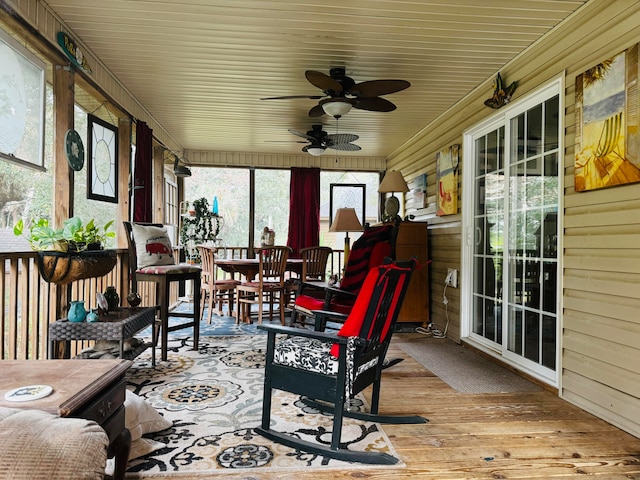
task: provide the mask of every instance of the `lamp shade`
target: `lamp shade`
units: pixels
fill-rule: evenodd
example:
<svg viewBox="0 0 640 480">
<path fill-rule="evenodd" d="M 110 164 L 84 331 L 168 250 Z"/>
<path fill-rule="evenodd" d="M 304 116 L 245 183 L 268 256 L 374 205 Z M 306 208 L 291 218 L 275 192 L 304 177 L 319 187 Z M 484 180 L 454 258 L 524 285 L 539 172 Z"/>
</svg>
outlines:
<svg viewBox="0 0 640 480">
<path fill-rule="evenodd" d="M 344 98 L 332 98 L 324 100 L 319 104 L 323 107 L 324 112 L 336 118 L 338 118 L 348 113 L 351 109 L 352 105 L 348 99 Z"/>
<path fill-rule="evenodd" d="M 391 170 L 387 172 L 379 186 L 378 191 L 380 193 L 407 192 L 410 190 L 400 171 Z"/>
<path fill-rule="evenodd" d="M 349 232 L 362 231 L 363 227 L 358 218 L 354 208 L 338 208 L 334 219 L 329 229 L 332 232 Z"/>
</svg>

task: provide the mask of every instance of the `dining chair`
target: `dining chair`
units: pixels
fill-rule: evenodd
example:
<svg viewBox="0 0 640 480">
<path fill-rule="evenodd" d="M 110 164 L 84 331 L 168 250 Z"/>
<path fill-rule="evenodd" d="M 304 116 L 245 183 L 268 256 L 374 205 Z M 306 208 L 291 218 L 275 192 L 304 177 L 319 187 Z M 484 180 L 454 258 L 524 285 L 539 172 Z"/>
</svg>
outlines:
<svg viewBox="0 0 640 480">
<path fill-rule="evenodd" d="M 326 280 L 327 272 L 327 262 L 329 257 L 333 251 L 330 247 L 320 246 L 312 246 L 300 249 L 300 257 L 302 261 L 302 266 L 300 276 L 296 278 L 289 278 L 285 284 L 287 291 L 287 304 L 293 309 L 298 292 L 302 283 L 307 282 L 315 282 L 322 285 Z M 321 290 L 321 297 L 324 298 L 324 294 Z"/>
<path fill-rule="evenodd" d="M 135 223 L 124 221 L 124 226 L 127 233 L 131 287 L 131 292 L 137 292 L 138 282 L 152 282 L 156 284 L 156 303 L 159 307 L 159 314 L 161 333 L 161 360 L 167 361 L 168 333 L 174 331 L 187 328 L 193 328 L 193 349 L 198 350 L 199 336 L 201 284 L 201 267 L 194 265 L 176 264 L 171 243 L 165 227 L 161 224 L 147 223 Z M 189 322 L 169 326 L 169 306 L 170 284 L 174 282 L 184 282 L 193 280 L 193 307 L 191 312 L 177 311 L 171 311 L 171 317 L 190 318 Z"/>
<path fill-rule="evenodd" d="M 288 258 L 292 251 L 291 247 L 283 246 L 276 246 L 260 249 L 258 253 L 258 270 L 257 279 L 250 280 L 240 283 L 236 288 L 236 302 L 237 322 L 244 321 L 251 324 L 251 311 L 252 305 L 258 305 L 258 323 L 262 324 L 264 302 L 269 305 L 269 319 L 273 319 L 274 303 L 278 303 L 281 322 L 284 326 L 285 306 L 284 300 L 285 292 L 285 274 Z"/>
<path fill-rule="evenodd" d="M 204 316 L 204 306 L 206 302 L 208 306 L 207 323 L 211 324 L 214 306 L 217 305 L 216 315 L 223 316 L 223 305 L 228 305 L 228 316 L 234 316 L 235 298 L 236 286 L 242 282 L 231 278 L 222 278 L 223 273 L 217 268 L 215 260 L 217 255 L 224 250 L 220 248 L 201 245 L 197 247 L 200 254 L 202 267 L 201 280 L 201 308 L 202 316 Z"/>
<path fill-rule="evenodd" d="M 268 332 L 265 360 L 265 368 L 261 425 L 255 430 L 268 439 L 298 450 L 345 461 L 375 464 L 397 464 L 399 459 L 374 448 L 358 451 L 348 449 L 349 442 L 342 440 L 343 416 L 363 421 L 397 424 L 423 424 L 429 421 L 418 415 L 378 414 L 382 373 L 385 357 L 416 261 L 412 260 L 407 262 L 388 263 L 370 269 L 351 311 L 339 332 L 332 334 L 318 330 L 328 319 L 319 317 L 342 315 L 330 312 L 316 312 L 316 330 L 263 324 L 257 328 Z M 273 389 L 300 395 L 300 404 L 333 416 L 333 425 L 322 437 L 305 439 L 301 431 L 291 433 L 276 429 L 271 417 Z M 349 408 L 350 400 L 370 386 L 369 412 Z"/>
</svg>

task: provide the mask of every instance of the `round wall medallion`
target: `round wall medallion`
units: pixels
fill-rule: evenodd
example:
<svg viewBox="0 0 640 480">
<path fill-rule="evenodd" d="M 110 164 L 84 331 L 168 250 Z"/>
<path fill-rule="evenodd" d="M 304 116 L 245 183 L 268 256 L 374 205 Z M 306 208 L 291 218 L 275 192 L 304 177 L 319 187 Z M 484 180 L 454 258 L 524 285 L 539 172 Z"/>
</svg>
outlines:
<svg viewBox="0 0 640 480">
<path fill-rule="evenodd" d="M 70 128 L 65 135 L 65 147 L 67 159 L 70 167 L 75 171 L 79 171 L 83 168 L 85 159 L 84 147 L 80 136 L 76 130 Z"/>
</svg>

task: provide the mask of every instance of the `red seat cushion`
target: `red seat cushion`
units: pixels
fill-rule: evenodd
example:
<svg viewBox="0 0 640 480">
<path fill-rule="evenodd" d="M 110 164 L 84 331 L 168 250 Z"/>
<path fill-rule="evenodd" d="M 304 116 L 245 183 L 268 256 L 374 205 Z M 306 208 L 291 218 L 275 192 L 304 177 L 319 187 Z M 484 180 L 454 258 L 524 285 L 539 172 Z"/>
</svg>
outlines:
<svg viewBox="0 0 640 480">
<path fill-rule="evenodd" d="M 295 301 L 295 305 L 310 311 L 317 310 L 322 310 L 324 303 L 324 299 L 313 297 L 306 295 L 299 295 Z"/>
</svg>

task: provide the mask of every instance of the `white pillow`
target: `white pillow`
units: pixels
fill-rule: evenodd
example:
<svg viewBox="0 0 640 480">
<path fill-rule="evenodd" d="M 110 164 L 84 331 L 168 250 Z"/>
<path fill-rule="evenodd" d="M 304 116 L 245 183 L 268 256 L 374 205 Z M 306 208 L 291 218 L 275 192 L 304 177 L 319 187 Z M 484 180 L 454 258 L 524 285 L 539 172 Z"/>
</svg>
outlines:
<svg viewBox="0 0 640 480">
<path fill-rule="evenodd" d="M 127 390 L 124 404 L 125 408 L 125 426 L 131 432 L 132 441 L 140 439 L 142 435 L 161 431 L 170 427 L 174 424 L 162 416 L 143 398 Z"/>
<path fill-rule="evenodd" d="M 149 266 L 166 265 L 171 265 L 175 264 L 172 245 L 169 237 L 166 228 L 132 223 L 132 230 L 136 248 L 137 264 L 138 269 Z"/>
<path fill-rule="evenodd" d="M 172 426 L 172 422 L 166 419 L 141 397 L 126 389 L 126 395 L 124 404 L 125 410 L 125 427 L 131 432 L 131 447 L 129 455 L 129 460 L 143 456 L 165 447 L 165 444 L 151 439 L 141 438 L 143 434 L 162 431 Z M 107 472 L 112 471 L 114 466 L 113 459 L 109 459 Z"/>
</svg>

